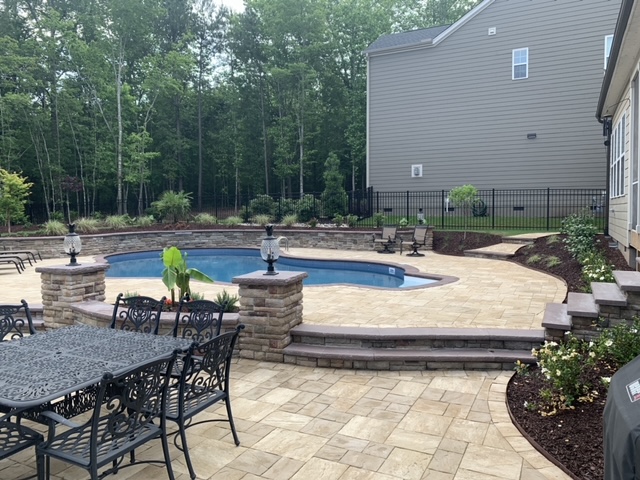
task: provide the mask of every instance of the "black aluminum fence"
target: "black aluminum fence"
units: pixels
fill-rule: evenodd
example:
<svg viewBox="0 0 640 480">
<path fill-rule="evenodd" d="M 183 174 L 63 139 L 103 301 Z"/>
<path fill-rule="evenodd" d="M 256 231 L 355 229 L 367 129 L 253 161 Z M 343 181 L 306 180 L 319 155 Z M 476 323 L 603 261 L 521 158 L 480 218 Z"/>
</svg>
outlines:
<svg viewBox="0 0 640 480">
<path fill-rule="evenodd" d="M 340 201 L 324 198 L 322 194 L 312 193 L 303 196 L 285 197 L 276 195 L 255 197 L 245 196 L 212 196 L 204 199 L 202 211 L 213 214 L 220 220 L 236 215 L 247 221 L 256 214 L 269 214 L 277 221 L 290 214 L 296 214 L 301 222 L 308 222 L 312 217 L 321 222 L 332 220 L 338 208 L 344 216 L 352 215 L 357 217 L 357 226 L 376 227 L 378 223 L 415 225 L 422 221 L 439 229 L 502 230 L 510 229 L 555 231 L 560 228 L 562 219 L 568 215 L 586 210 L 592 212 L 600 228 L 604 228 L 605 216 L 605 191 L 601 189 L 547 189 L 500 190 L 496 189 L 479 190 L 476 199 L 470 207 L 464 208 L 453 204 L 447 190 L 419 192 L 376 192 L 372 189 L 350 192 Z"/>
</svg>

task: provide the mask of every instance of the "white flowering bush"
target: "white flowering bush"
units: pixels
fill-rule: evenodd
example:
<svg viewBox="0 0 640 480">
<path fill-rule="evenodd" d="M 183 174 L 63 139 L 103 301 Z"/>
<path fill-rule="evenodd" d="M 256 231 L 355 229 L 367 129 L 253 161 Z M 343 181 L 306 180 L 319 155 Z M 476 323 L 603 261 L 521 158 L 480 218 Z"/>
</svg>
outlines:
<svg viewBox="0 0 640 480">
<path fill-rule="evenodd" d="M 595 221 L 595 217 L 588 211 L 583 211 L 579 213 L 570 215 L 563 220 L 562 225 L 561 232 L 567 235 L 564 241 L 569 252 L 582 264 L 584 257 L 594 251 L 594 239 L 598 231 Z"/>
<path fill-rule="evenodd" d="M 599 253 L 594 251 L 585 255 L 582 261 L 583 268 L 582 273 L 584 279 L 588 284 L 591 282 L 603 282 L 614 283 L 615 281 L 613 274 L 613 266 L 607 262 L 607 260 Z"/>
<path fill-rule="evenodd" d="M 596 357 L 596 353 L 589 351 L 588 344 L 568 334 L 564 343 L 547 342 L 538 350 L 534 349 L 532 353 L 536 358 L 541 371 L 548 383 L 548 388 L 541 392 L 541 396 L 545 400 L 547 413 L 555 413 L 556 408 L 572 408 L 575 401 L 589 393 L 592 387 L 584 377 L 585 369 L 592 365 Z"/>
<path fill-rule="evenodd" d="M 640 320 L 636 316 L 630 324 L 621 324 L 611 328 L 604 329 L 600 337 L 595 343 L 595 347 L 598 357 L 614 363 L 617 367 L 621 367 L 632 360 L 640 354 Z"/>
</svg>

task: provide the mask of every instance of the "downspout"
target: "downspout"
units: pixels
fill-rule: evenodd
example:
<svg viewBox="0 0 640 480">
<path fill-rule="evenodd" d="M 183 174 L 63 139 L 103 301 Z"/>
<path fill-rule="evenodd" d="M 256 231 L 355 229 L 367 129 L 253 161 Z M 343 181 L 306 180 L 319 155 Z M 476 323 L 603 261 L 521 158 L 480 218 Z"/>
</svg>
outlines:
<svg viewBox="0 0 640 480">
<path fill-rule="evenodd" d="M 610 212 L 609 205 L 610 197 L 609 193 L 610 185 L 611 149 L 612 118 L 607 117 L 603 119 L 598 118 L 598 121 L 603 125 L 603 134 L 606 138 L 604 144 L 606 147 L 606 175 L 604 212 L 605 212 L 604 232 L 605 237 L 609 235 L 609 229 L 608 229 Z"/>
</svg>

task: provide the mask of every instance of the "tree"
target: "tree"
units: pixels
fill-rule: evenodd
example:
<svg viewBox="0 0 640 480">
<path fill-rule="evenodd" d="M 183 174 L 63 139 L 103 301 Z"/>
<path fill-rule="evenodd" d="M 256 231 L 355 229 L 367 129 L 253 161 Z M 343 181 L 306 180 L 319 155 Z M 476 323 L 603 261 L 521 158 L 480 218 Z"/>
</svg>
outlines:
<svg viewBox="0 0 640 480">
<path fill-rule="evenodd" d="M 9 234 L 11 231 L 11 222 L 22 220 L 24 216 L 25 206 L 33 183 L 28 182 L 27 178 L 0 168 L 0 217 L 6 224 Z"/>
<path fill-rule="evenodd" d="M 464 239 L 466 239 L 467 227 L 469 212 L 477 195 L 477 189 L 472 185 L 467 184 L 453 189 L 450 191 L 449 196 L 450 200 L 454 203 L 454 205 L 463 210 L 464 220 Z"/>
<path fill-rule="evenodd" d="M 323 206 L 325 215 L 335 216 L 336 215 L 344 215 L 347 211 L 347 195 L 343 185 L 344 178 L 340 171 L 340 163 L 336 153 L 330 153 L 325 163 L 325 169 L 324 176 L 325 188 L 323 194 Z"/>
</svg>

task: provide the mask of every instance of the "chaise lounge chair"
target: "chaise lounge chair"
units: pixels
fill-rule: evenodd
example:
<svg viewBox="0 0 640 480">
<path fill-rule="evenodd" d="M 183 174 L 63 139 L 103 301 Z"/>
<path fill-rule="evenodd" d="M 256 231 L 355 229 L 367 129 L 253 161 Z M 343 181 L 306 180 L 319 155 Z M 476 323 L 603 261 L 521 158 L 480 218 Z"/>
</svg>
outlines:
<svg viewBox="0 0 640 480">
<path fill-rule="evenodd" d="M 397 237 L 397 226 L 384 226 L 379 238 L 376 237 L 376 234 L 373 235 L 374 248 L 379 245 L 382 246 L 382 250 L 378 250 L 378 253 L 394 253 L 393 247 L 396 245 Z"/>
<path fill-rule="evenodd" d="M 411 253 L 407 254 L 407 256 L 424 256 L 424 254 L 417 251 L 422 247 L 425 247 L 427 239 L 428 226 L 424 225 L 419 225 L 415 227 L 412 239 L 410 240 L 400 240 L 400 254 L 402 254 L 403 247 L 408 247 L 412 249 Z"/>
</svg>

